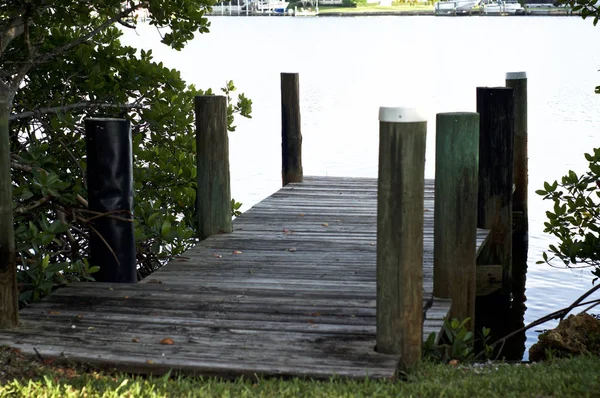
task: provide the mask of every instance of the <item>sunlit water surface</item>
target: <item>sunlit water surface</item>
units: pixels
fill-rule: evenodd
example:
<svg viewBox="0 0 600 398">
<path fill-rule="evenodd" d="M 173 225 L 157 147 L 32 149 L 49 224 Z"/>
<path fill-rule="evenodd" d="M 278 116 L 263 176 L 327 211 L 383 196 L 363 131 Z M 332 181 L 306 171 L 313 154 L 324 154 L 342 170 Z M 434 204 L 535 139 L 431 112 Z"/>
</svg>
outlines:
<svg viewBox="0 0 600 398">
<path fill-rule="evenodd" d="M 434 178 L 435 113 L 451 111 L 475 111 L 476 86 L 504 86 L 505 71 L 526 71 L 528 76 L 529 106 L 529 182 L 530 229 L 525 324 L 567 305 L 592 286 L 589 271 L 576 272 L 535 264 L 553 238 L 543 232 L 544 212 L 551 206 L 534 193 L 545 181 L 557 179 L 570 169 L 583 171 L 587 165 L 582 154 L 600 144 L 596 137 L 600 124 L 600 97 L 592 92 L 599 80 L 600 49 L 595 46 L 600 30 L 576 17 L 475 17 L 453 18 L 419 17 L 289 18 L 266 17 L 211 17 L 211 33 L 197 37 L 180 53 L 158 43 L 159 34 L 153 26 L 141 25 L 136 32 L 126 32 L 122 42 L 139 48 L 152 49 L 155 59 L 181 71 L 184 79 L 200 88 L 221 88 L 229 79 L 253 101 L 252 120 L 237 120 L 238 130 L 230 135 L 232 196 L 247 209 L 281 187 L 279 72 L 300 72 L 304 175 L 377 177 L 378 107 L 384 105 L 421 107 L 429 116 L 426 178 Z M 527 332 L 526 349 L 537 340 L 537 331 Z M 553 327 L 556 323 L 548 322 L 543 328 Z"/>
</svg>

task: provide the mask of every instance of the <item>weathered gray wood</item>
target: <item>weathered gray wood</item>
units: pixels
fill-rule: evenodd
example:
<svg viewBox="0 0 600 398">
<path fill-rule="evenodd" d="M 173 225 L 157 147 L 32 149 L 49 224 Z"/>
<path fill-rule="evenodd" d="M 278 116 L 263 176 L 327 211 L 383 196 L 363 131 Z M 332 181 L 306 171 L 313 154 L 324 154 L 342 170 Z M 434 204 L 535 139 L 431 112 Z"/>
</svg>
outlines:
<svg viewBox="0 0 600 398">
<path fill-rule="evenodd" d="M 510 72 L 506 74 L 506 86 L 514 89 L 515 130 L 514 135 L 514 176 L 513 211 L 518 214 L 518 220 L 515 224 L 518 233 L 527 233 L 528 229 L 528 115 L 528 108 L 527 77 L 525 72 Z"/>
<path fill-rule="evenodd" d="M 476 272 L 477 202 L 479 139 L 479 115 L 475 113 L 441 113 L 437 115 L 436 132 L 436 169 L 434 239 L 434 296 L 452 299 L 451 317 L 459 319 L 471 319 L 467 327 L 473 328 L 475 320 Z"/>
<path fill-rule="evenodd" d="M 442 329 L 439 327 L 450 314 L 452 302 L 451 300 L 434 297 L 431 305 L 428 309 L 424 320 L 423 341 L 426 341 L 431 333 L 436 333 L 434 342 L 438 343 L 442 335 Z"/>
<path fill-rule="evenodd" d="M 405 110 L 391 110 L 390 113 L 398 113 L 389 117 L 384 109 L 380 109 L 380 132 L 377 216 L 377 348 L 378 352 L 399 354 L 403 368 L 408 368 L 420 361 L 423 324 L 422 308 L 423 262 L 424 167 L 427 123 L 425 119 L 412 120 L 400 119 L 393 120 L 393 116 L 404 117 Z"/>
<path fill-rule="evenodd" d="M 212 235 L 217 234 L 231 232 L 232 226 L 228 135 L 227 128 L 227 98 L 223 96 L 196 96 L 195 101 L 196 126 L 197 168 L 197 206 L 198 238 L 202 240 Z"/>
<path fill-rule="evenodd" d="M 8 118 L 9 114 L 8 104 L 4 101 L 0 101 L 0 329 L 17 327 L 19 323 L 18 308 L 18 292 L 16 278 L 16 268 L 12 206 L 12 184 L 10 158 L 9 122 Z"/>
<path fill-rule="evenodd" d="M 488 295 L 497 291 L 502 288 L 502 277 L 503 265 L 478 265 L 476 268 L 477 275 L 476 279 L 477 283 L 476 291 L 478 296 L 483 296 Z"/>
<path fill-rule="evenodd" d="M 478 213 L 478 226 L 490 230 L 490 237 L 484 253 L 480 255 L 481 264 L 503 264 L 503 294 L 510 294 L 511 277 L 512 233 L 512 210 L 514 138 L 514 89 L 503 87 L 493 88 L 477 87 L 477 110 L 480 115 L 480 131 Z"/>
<path fill-rule="evenodd" d="M 119 369 L 125 372 L 159 375 L 167 373 L 175 374 L 181 372 L 209 376 L 216 376 L 228 378 L 243 376 L 253 377 L 257 374 L 268 376 L 294 376 L 322 379 L 329 379 L 332 375 L 351 378 L 391 378 L 389 369 L 394 360 L 393 358 L 381 362 L 380 367 L 366 368 L 359 366 L 333 366 L 310 362 L 289 365 L 297 358 L 290 358 L 284 355 L 274 356 L 272 361 L 256 360 L 248 357 L 245 349 L 241 346 L 237 356 L 222 359 L 218 358 L 206 360 L 202 357 L 194 358 L 175 356 L 161 356 L 159 350 L 153 350 L 153 353 L 140 353 L 132 350 L 140 345 L 135 345 L 130 352 L 120 350 L 113 354 L 110 349 L 110 345 L 98 347 L 76 346 L 66 346 L 62 344 L 41 346 L 24 342 L 18 345 L 22 353 L 32 356 L 37 355 L 33 349 L 37 346 L 37 351 L 42 357 L 55 359 L 57 364 L 65 362 L 82 362 L 114 369 L 114 364 L 119 363 Z"/>
<path fill-rule="evenodd" d="M 226 377 L 247 374 L 326 377 L 336 374 L 356 378 L 366 377 L 389 378 L 395 375 L 400 356 L 376 353 L 376 214 L 362 205 L 361 215 L 345 214 L 350 205 L 341 203 L 338 210 L 316 203 L 310 214 L 301 217 L 293 209 L 294 202 L 304 207 L 307 201 L 303 194 L 285 201 L 286 210 L 264 212 L 260 205 L 249 210 L 235 220 L 233 234 L 212 235 L 139 283 L 132 285 L 80 282 L 60 289 L 42 301 L 21 311 L 22 329 L 9 333 L 0 332 L 0 343 L 20 348 L 25 353 L 34 355 L 33 346 L 46 358 L 76 360 L 121 370 L 155 374 L 172 369 L 176 372 Z M 423 250 L 423 281 L 421 308 L 427 311 L 422 328 L 424 339 L 432 332 L 439 333 L 450 307 L 450 301 L 433 298 L 433 181 L 429 181 L 424 193 L 428 198 L 423 216 L 426 229 Z M 306 177 L 303 184 L 289 184 L 278 193 L 285 194 L 300 185 L 309 196 L 313 185 L 324 203 L 331 203 L 340 196 L 334 188 L 322 192 L 321 187 L 342 187 L 348 198 L 355 197 L 352 186 L 370 196 L 372 209 L 376 206 L 376 179 L 358 179 Z M 275 195 L 262 202 L 270 209 L 276 208 Z M 158 344 L 165 336 L 175 340 L 173 347 Z M 477 246 L 487 237 L 487 231 L 478 230 Z"/>
<path fill-rule="evenodd" d="M 281 73 L 281 104 L 282 126 L 282 185 L 285 186 L 290 183 L 303 182 L 301 119 L 299 85 L 299 77 L 298 73 Z"/>
</svg>

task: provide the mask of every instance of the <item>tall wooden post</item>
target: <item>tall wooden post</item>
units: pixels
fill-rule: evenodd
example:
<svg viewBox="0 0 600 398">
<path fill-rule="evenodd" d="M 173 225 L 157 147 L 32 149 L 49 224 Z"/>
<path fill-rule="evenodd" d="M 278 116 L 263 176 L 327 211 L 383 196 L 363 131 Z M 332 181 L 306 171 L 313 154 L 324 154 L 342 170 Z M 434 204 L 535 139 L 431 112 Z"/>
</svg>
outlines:
<svg viewBox="0 0 600 398">
<path fill-rule="evenodd" d="M 506 86 L 514 89 L 515 125 L 514 152 L 514 181 L 515 189 L 513 195 L 513 209 L 515 220 L 515 229 L 519 234 L 527 233 L 528 229 L 528 130 L 528 120 L 527 77 L 526 72 L 510 72 L 506 74 Z"/>
<path fill-rule="evenodd" d="M 451 317 L 459 319 L 471 318 L 470 327 L 474 326 L 476 286 L 476 250 L 478 177 L 479 157 L 479 115 L 475 113 L 441 113 L 437 115 L 436 132 L 435 206 L 434 219 L 434 293 L 436 297 L 452 299 Z"/>
<path fill-rule="evenodd" d="M 291 182 L 303 182 L 302 153 L 301 115 L 300 112 L 299 77 L 298 73 L 281 73 L 281 103 L 282 125 L 282 185 L 284 186 Z"/>
<path fill-rule="evenodd" d="M 424 170 L 427 121 L 412 108 L 393 108 L 381 107 L 379 112 L 380 130 L 377 225 L 377 298 L 376 327 L 377 352 L 400 354 L 403 367 L 407 368 L 415 364 L 421 356 L 423 321 L 423 272 L 422 268 L 423 256 Z"/>
<path fill-rule="evenodd" d="M 16 277 L 16 259 L 14 237 L 14 229 L 12 209 L 12 182 L 10 160 L 9 115 L 8 103 L 0 100 L 0 329 L 13 328 L 19 325 L 19 314 L 18 293 Z"/>
<path fill-rule="evenodd" d="M 503 268 L 503 294 L 510 294 L 512 258 L 512 207 L 514 136 L 514 92 L 512 88 L 501 87 L 495 88 L 477 87 L 477 111 L 480 115 L 478 211 L 478 227 L 490 230 L 490 238 L 482 261 L 488 264 L 501 264 Z"/>
<path fill-rule="evenodd" d="M 98 118 L 85 119 L 87 166 L 88 200 L 90 210 L 101 213 L 119 212 L 118 217 L 131 220 L 129 222 L 108 217 L 100 217 L 91 222 L 90 241 L 90 263 L 101 267 L 94 277 L 98 282 L 137 283 L 136 250 L 133 219 L 133 161 L 130 122 L 124 119 Z"/>
<path fill-rule="evenodd" d="M 230 183 L 229 156 L 227 121 L 227 99 L 223 96 L 196 96 L 195 101 L 196 126 L 197 170 L 197 211 L 198 237 L 201 241 L 214 234 L 232 232 L 231 198 Z"/>
</svg>

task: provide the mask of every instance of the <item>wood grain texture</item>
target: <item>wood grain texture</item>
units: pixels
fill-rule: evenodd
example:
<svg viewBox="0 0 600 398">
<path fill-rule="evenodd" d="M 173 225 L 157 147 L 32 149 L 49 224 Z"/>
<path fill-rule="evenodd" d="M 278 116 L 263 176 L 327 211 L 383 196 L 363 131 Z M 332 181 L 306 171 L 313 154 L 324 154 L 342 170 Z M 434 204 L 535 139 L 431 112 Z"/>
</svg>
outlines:
<svg viewBox="0 0 600 398">
<path fill-rule="evenodd" d="M 502 277 L 503 265 L 478 265 L 476 268 L 477 275 L 476 280 L 477 284 L 477 288 L 476 288 L 478 296 L 484 296 L 495 292 L 502 288 Z"/>
<path fill-rule="evenodd" d="M 26 354 L 35 355 L 34 348 L 45 358 L 80 361 L 131 372 L 161 374 L 169 371 L 226 377 L 257 374 L 308 377 L 327 379 L 333 375 L 354 378 L 389 378 L 395 376 L 400 357 L 376 352 L 376 199 L 377 181 L 373 179 L 306 177 L 304 183 L 292 183 L 235 219 L 233 234 L 212 235 L 139 283 L 132 285 L 81 282 L 59 289 L 41 302 L 21 311 L 22 328 L 15 331 L 0 331 L 0 343 L 19 348 Z M 425 231 L 422 299 L 420 308 L 427 313 L 422 326 L 422 340 L 435 331 L 438 336 L 451 302 L 433 298 L 433 219 Z M 357 213 L 352 212 L 354 200 L 338 200 L 340 194 L 355 197 L 360 191 L 372 199 Z M 427 181 L 424 189 L 427 207 L 423 212 L 425 221 L 433 211 L 433 181 Z M 163 345 L 159 342 L 166 337 L 173 339 L 174 346 Z M 478 231 L 478 246 L 486 238 L 486 231 Z M 287 210 L 271 211 L 284 203 Z M 293 210 L 296 204 L 302 211 Z"/>
<path fill-rule="evenodd" d="M 503 264 L 503 294 L 510 294 L 511 283 L 512 253 L 512 204 L 514 156 L 514 89 L 503 87 L 490 88 L 486 87 L 477 87 L 477 111 L 480 115 L 478 210 L 478 227 L 490 229 L 490 238 L 481 259 L 484 265 L 489 264 Z"/>
<path fill-rule="evenodd" d="M 479 137 L 479 115 L 475 113 L 441 113 L 437 115 L 436 132 L 436 160 L 434 240 L 434 295 L 452 300 L 451 318 L 472 319 L 466 327 L 473 328 L 475 316 L 476 276 L 476 244 Z"/>
<path fill-rule="evenodd" d="M 418 362 L 421 357 L 423 315 L 422 310 L 423 263 L 424 187 L 425 149 L 427 122 L 395 123 L 380 122 L 380 139 L 377 212 L 377 350 L 382 353 L 400 354 L 403 368 L 409 368 Z"/>
<path fill-rule="evenodd" d="M 16 268 L 12 206 L 13 208 L 10 157 L 9 124 L 8 115 L 9 117 L 8 104 L 0 100 L 0 329 L 17 327 L 19 323 L 18 308 L 18 293 L 16 277 Z"/>
<path fill-rule="evenodd" d="M 281 106 L 282 128 L 282 185 L 285 186 L 291 182 L 303 182 L 302 151 L 301 117 L 300 106 L 299 77 L 299 73 L 281 73 Z"/>
<path fill-rule="evenodd" d="M 227 99 L 223 96 L 196 96 L 195 101 L 196 128 L 197 168 L 197 204 L 198 238 L 202 240 L 214 234 L 232 232 L 231 209 L 230 175 L 229 164 L 229 150 L 227 124 Z"/>
<path fill-rule="evenodd" d="M 528 232 L 528 128 L 528 105 L 527 78 L 524 79 L 506 79 L 506 86 L 514 89 L 515 132 L 514 133 L 514 181 L 515 189 L 513 195 L 513 212 L 520 212 L 520 221 L 516 226 L 520 232 Z"/>
</svg>

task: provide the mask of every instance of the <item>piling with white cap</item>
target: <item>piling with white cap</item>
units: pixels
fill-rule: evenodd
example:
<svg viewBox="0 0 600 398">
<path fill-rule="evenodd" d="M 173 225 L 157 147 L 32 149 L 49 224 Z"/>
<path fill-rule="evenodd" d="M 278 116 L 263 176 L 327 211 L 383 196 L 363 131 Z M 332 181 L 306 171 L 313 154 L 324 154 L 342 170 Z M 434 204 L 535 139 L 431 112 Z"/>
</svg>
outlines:
<svg viewBox="0 0 600 398">
<path fill-rule="evenodd" d="M 452 299 L 451 317 L 463 320 L 469 318 L 468 328 L 473 329 L 475 313 L 476 279 L 476 262 L 477 202 L 479 158 L 479 114 L 470 112 L 438 113 L 436 119 L 436 146 L 434 236 L 434 297 Z"/>
<path fill-rule="evenodd" d="M 415 364 L 421 356 L 423 321 L 422 294 L 423 284 L 423 223 L 424 201 L 424 171 L 427 121 L 425 117 L 414 108 L 392 107 L 381 107 L 379 111 L 380 131 L 377 222 L 377 352 L 399 354 L 401 358 L 401 367 L 408 368 Z"/>
</svg>

